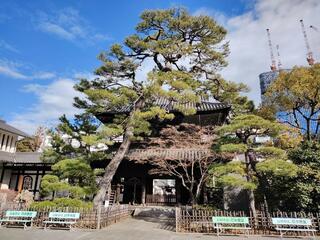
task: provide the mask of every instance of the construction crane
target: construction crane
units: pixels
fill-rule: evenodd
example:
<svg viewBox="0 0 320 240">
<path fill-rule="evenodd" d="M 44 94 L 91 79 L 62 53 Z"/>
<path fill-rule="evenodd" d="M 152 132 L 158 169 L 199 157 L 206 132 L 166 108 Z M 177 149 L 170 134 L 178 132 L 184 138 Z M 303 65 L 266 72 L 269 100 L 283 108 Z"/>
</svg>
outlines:
<svg viewBox="0 0 320 240">
<path fill-rule="evenodd" d="M 278 70 L 281 70 L 282 69 L 282 65 L 280 57 L 280 53 L 279 46 L 277 43 L 276 48 L 277 52 L 278 66 Z"/>
<path fill-rule="evenodd" d="M 317 32 L 319 32 L 318 28 L 312 25 L 310 25 L 310 28 Z"/>
<path fill-rule="evenodd" d="M 314 64 L 315 61 L 313 57 L 313 54 L 310 47 L 307 35 L 303 21 L 303 19 L 300 20 L 302 32 L 304 37 L 305 42 L 307 51 L 307 61 L 310 66 Z"/>
<path fill-rule="evenodd" d="M 272 71 L 276 71 L 277 70 L 275 58 L 273 52 L 273 48 L 271 40 L 270 30 L 268 29 L 266 29 L 267 32 L 268 42 L 270 53 L 271 61 L 271 65 L 270 67 Z"/>
</svg>

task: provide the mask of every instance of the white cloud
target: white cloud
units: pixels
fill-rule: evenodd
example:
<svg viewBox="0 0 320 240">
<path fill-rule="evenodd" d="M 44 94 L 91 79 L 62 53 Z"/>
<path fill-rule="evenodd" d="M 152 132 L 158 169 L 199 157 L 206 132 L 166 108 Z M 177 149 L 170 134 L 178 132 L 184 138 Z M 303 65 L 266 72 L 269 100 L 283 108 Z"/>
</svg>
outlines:
<svg viewBox="0 0 320 240">
<path fill-rule="evenodd" d="M 39 29 L 45 32 L 51 33 L 65 39 L 70 40 L 74 40 L 75 36 L 75 35 L 70 32 L 69 32 L 62 27 L 56 24 L 55 24 L 48 22 L 44 22 L 39 24 Z"/>
<path fill-rule="evenodd" d="M 0 49 L 2 49 L 10 51 L 15 53 L 19 53 L 19 51 L 14 47 L 10 44 L 3 40 L 0 40 Z"/>
<path fill-rule="evenodd" d="M 80 111 L 80 110 L 73 107 L 73 98 L 79 94 L 73 88 L 75 82 L 70 79 L 57 79 L 57 80 L 48 85 L 29 84 L 24 87 L 24 91 L 28 92 L 35 95 L 37 98 L 37 102 L 23 113 L 16 114 L 10 122 L 14 126 L 18 128 L 31 134 L 35 132 L 35 131 L 38 126 L 53 127 L 57 124 L 59 118 L 62 114 L 66 114 L 69 118 Z"/>
<path fill-rule="evenodd" d="M 218 23 L 222 25 L 226 25 L 228 19 L 226 15 L 221 12 L 211 9 L 203 7 L 198 9 L 192 14 L 196 16 L 202 16 L 200 15 L 207 16 L 212 16 Z"/>
<path fill-rule="evenodd" d="M 33 79 L 51 79 L 55 77 L 56 76 L 55 73 L 49 72 L 38 72 L 34 73 L 31 77 Z"/>
<path fill-rule="evenodd" d="M 17 63 L 6 60 L 1 60 L 0 58 L 0 74 L 11 78 L 22 79 L 28 79 L 28 77 L 22 73 L 17 69 L 20 66 Z"/>
<path fill-rule="evenodd" d="M 320 1 L 316 0 L 258 0 L 252 7 L 252 8 L 240 16 L 219 18 L 226 22 L 225 26 L 229 32 L 226 39 L 230 41 L 230 48 L 231 52 L 228 59 L 229 63 L 228 67 L 222 71 L 223 76 L 228 79 L 233 81 L 246 83 L 251 88 L 251 92 L 247 95 L 258 104 L 260 101 L 260 88 L 258 75 L 263 72 L 269 71 L 271 61 L 267 41 L 266 28 L 270 28 L 274 48 L 278 43 L 280 47 L 281 61 L 284 68 L 290 68 L 295 65 L 307 65 L 306 58 L 306 50 L 302 34 L 299 20 L 303 18 L 304 20 L 311 47 L 314 53 L 316 60 L 320 60 L 320 33 L 309 29 L 309 25 L 320 26 Z M 208 13 L 213 10 L 208 9 Z"/>
<path fill-rule="evenodd" d="M 51 34 L 63 39 L 75 42 L 76 43 L 82 42 L 91 43 L 108 40 L 109 38 L 106 34 L 98 33 L 79 13 L 76 9 L 72 8 L 66 8 L 59 11 L 54 14 L 50 15 L 46 13 L 42 12 L 40 14 L 36 24 L 38 29 L 43 32 Z"/>
<path fill-rule="evenodd" d="M 37 72 L 29 74 L 25 74 L 22 70 L 25 66 L 23 64 L 11 61 L 4 59 L 0 59 L 0 75 L 3 75 L 12 78 L 16 79 L 31 80 L 35 79 L 39 80 L 44 79 L 50 79 L 56 76 L 55 75 L 55 74 L 51 72 Z"/>
</svg>

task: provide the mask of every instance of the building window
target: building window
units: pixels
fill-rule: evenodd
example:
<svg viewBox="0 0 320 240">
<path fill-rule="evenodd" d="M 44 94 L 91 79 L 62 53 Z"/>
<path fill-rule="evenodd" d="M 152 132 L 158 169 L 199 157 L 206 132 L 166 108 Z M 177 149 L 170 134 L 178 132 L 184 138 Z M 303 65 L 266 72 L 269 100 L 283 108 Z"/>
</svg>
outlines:
<svg viewBox="0 0 320 240">
<path fill-rule="evenodd" d="M 24 176 L 23 181 L 23 190 L 31 190 L 32 188 L 32 186 L 33 180 L 31 176 Z"/>
<path fill-rule="evenodd" d="M 156 195 L 174 195 L 176 194 L 175 183 L 175 179 L 153 179 L 153 194 Z"/>
</svg>

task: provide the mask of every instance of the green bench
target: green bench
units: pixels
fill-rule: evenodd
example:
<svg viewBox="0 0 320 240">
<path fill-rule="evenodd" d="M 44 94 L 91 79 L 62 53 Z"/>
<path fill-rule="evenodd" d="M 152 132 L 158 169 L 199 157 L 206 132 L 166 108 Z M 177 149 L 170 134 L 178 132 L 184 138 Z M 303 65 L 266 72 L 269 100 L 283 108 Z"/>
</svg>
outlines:
<svg viewBox="0 0 320 240">
<path fill-rule="evenodd" d="M 312 229 L 312 224 L 311 219 L 303 218 L 272 218 L 272 224 L 275 225 L 275 230 L 279 231 L 280 233 L 281 238 L 282 238 L 284 233 L 293 231 L 296 232 L 307 232 L 312 233 L 312 235 L 315 239 L 315 234 L 316 230 L 314 229 Z"/>
<path fill-rule="evenodd" d="M 225 229 L 236 230 L 240 230 L 245 231 L 246 235 L 249 235 L 249 230 L 251 230 L 250 226 L 249 225 L 249 218 L 247 217 L 231 217 L 219 216 L 216 216 L 212 217 L 213 226 L 217 231 L 217 236 L 219 236 L 219 234 L 224 232 Z"/>
<path fill-rule="evenodd" d="M 32 228 L 33 220 L 36 217 L 37 213 L 36 211 L 17 211 L 9 210 L 5 212 L 5 217 L 1 219 L 0 220 L 0 228 L 4 222 L 5 224 L 12 223 L 23 224 L 25 230 L 27 227 L 28 222 Z"/>
<path fill-rule="evenodd" d="M 68 212 L 50 212 L 48 218 L 48 220 L 44 221 L 43 220 L 44 225 L 44 229 L 48 228 L 47 227 L 47 225 L 64 225 L 69 226 L 70 231 L 71 230 L 71 226 L 75 224 L 80 217 L 80 213 Z"/>
</svg>

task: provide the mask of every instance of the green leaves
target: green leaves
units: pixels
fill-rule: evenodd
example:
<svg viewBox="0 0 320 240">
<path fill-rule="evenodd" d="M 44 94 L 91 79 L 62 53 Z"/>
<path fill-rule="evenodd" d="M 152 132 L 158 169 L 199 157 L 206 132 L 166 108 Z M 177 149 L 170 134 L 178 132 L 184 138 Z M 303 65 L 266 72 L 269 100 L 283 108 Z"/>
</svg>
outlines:
<svg viewBox="0 0 320 240">
<path fill-rule="evenodd" d="M 246 89 L 243 85 L 233 85 L 228 88 L 229 84 L 221 79 L 214 79 L 217 75 L 216 71 L 227 65 L 225 59 L 228 54 L 228 44 L 223 42 L 227 31 L 209 16 L 194 16 L 190 14 L 183 8 L 173 8 L 166 10 L 148 10 L 141 14 L 141 21 L 137 24 L 135 33 L 125 38 L 124 43 L 118 43 L 111 46 L 109 50 L 101 53 L 98 57 L 103 64 L 94 72 L 99 77 L 90 81 L 83 79 L 74 87 L 86 95 L 86 99 L 76 99 L 75 105 L 80 108 L 84 108 L 89 113 L 100 114 L 106 111 L 114 115 L 118 110 L 125 109 L 124 118 L 121 123 L 115 121 L 112 115 L 108 123 L 117 124 L 125 130 L 129 127 L 134 128 L 135 138 L 150 134 L 151 128 L 150 121 L 173 119 L 173 115 L 160 110 L 153 105 L 154 99 L 160 97 L 172 102 L 174 111 L 187 115 L 191 115 L 196 113 L 195 105 L 200 102 L 200 97 L 219 97 L 218 93 L 223 87 L 225 93 L 233 92 Z M 138 79 L 140 67 L 145 61 L 154 66 L 151 72 L 147 73 L 147 78 L 142 77 Z M 93 143 L 94 139 L 87 137 L 84 141 Z M 212 88 L 217 91 L 213 94 Z"/>
<path fill-rule="evenodd" d="M 93 171 L 88 163 L 84 162 L 83 160 L 77 159 L 65 159 L 60 161 L 52 166 L 52 171 L 56 174 L 62 179 L 69 179 L 74 182 L 79 184 L 81 186 L 91 184 L 94 179 L 94 176 Z"/>
<path fill-rule="evenodd" d="M 320 109 L 320 64 L 317 63 L 309 67 L 299 67 L 295 66 L 291 71 L 281 71 L 277 79 L 268 87 L 268 90 L 265 96 L 267 108 L 285 113 L 278 116 L 283 122 L 287 122 L 290 118 L 289 124 L 301 130 L 301 133 L 304 133 L 309 141 L 318 134 L 318 127 L 310 127 L 313 126 L 318 126 L 318 113 Z M 308 121 L 311 124 L 307 124 Z"/>
<path fill-rule="evenodd" d="M 269 159 L 264 161 L 257 164 L 256 166 L 257 172 L 265 174 L 273 175 L 279 177 L 292 177 L 296 176 L 298 169 L 298 167 L 294 164 L 292 163 L 287 160 Z"/>
<path fill-rule="evenodd" d="M 239 154 L 244 153 L 246 152 L 248 148 L 247 145 L 243 144 L 235 144 L 231 143 L 229 144 L 225 144 L 220 146 L 220 152 L 225 153 L 235 153 Z"/>
<path fill-rule="evenodd" d="M 272 158 L 285 159 L 286 157 L 286 151 L 276 147 L 268 146 L 262 146 L 255 149 L 255 150 L 261 157 L 268 158 Z"/>
<path fill-rule="evenodd" d="M 217 183 L 218 185 L 222 186 L 239 187 L 245 189 L 254 189 L 257 187 L 256 183 L 252 182 L 248 182 L 246 178 L 246 173 L 245 164 L 239 161 L 234 161 L 224 164 L 213 164 L 211 169 L 210 170 L 210 174 L 211 174 L 216 177 Z"/>
<path fill-rule="evenodd" d="M 221 134 L 243 134 L 245 137 L 262 135 L 269 134 L 267 135 L 273 136 L 277 134 L 280 130 L 280 124 L 264 119 L 261 117 L 251 114 L 248 114 L 244 115 L 240 115 L 235 117 L 230 124 L 222 126 L 222 127 L 217 130 Z"/>
<path fill-rule="evenodd" d="M 259 195 L 262 191 L 263 197 L 273 192 L 273 189 L 280 180 L 286 180 L 294 178 L 297 174 L 298 168 L 295 164 L 287 160 L 287 154 L 285 150 L 273 146 L 274 142 L 267 142 L 260 144 L 255 143 L 254 138 L 258 136 L 263 136 L 267 135 L 272 136 L 279 142 L 278 138 L 286 129 L 282 125 L 277 123 L 252 114 L 238 115 L 232 119 L 230 124 L 222 126 L 218 130 L 220 137 L 217 141 L 214 147 L 218 152 L 236 154 L 237 158 L 234 157 L 230 162 L 217 164 L 213 165 L 210 172 L 217 180 L 217 183 L 222 186 L 236 187 L 249 190 L 254 190 Z"/>
<path fill-rule="evenodd" d="M 64 191 L 68 192 L 68 197 L 79 199 L 84 197 L 87 195 L 93 194 L 96 190 L 95 181 L 95 175 L 89 164 L 79 159 L 64 159 L 53 165 L 52 166 L 52 170 L 54 175 L 46 175 L 42 178 L 41 185 L 41 194 L 47 196 L 48 196 L 54 192 Z"/>
</svg>

